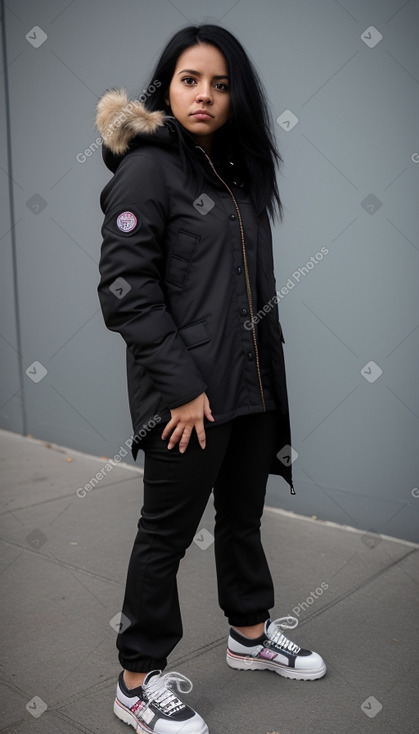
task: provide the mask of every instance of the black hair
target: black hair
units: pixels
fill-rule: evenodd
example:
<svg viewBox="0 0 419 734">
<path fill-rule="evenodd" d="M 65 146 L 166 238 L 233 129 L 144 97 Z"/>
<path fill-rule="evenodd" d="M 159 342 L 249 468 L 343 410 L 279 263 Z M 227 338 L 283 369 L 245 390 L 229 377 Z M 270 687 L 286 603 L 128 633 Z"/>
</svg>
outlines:
<svg viewBox="0 0 419 734">
<path fill-rule="evenodd" d="M 216 131 L 211 156 L 215 164 L 215 157 L 224 162 L 229 158 L 241 172 L 244 186 L 249 193 L 258 215 L 266 209 L 273 220 L 278 213 L 282 221 L 283 210 L 276 179 L 276 168 L 283 160 L 277 148 L 271 126 L 265 92 L 254 66 L 240 43 L 230 32 L 219 26 L 207 24 L 199 26 L 189 26 L 178 31 L 169 41 L 162 52 L 151 78 L 160 82 L 160 86 L 156 88 L 152 80 L 149 86 L 156 90 L 145 98 L 144 105 L 150 110 L 164 110 L 168 116 L 173 115 L 165 100 L 179 56 L 189 47 L 202 43 L 210 44 L 218 48 L 226 59 L 230 84 L 232 119 Z M 190 144 L 192 136 L 179 124 L 179 137 L 181 158 L 196 182 L 204 171 L 196 172 L 197 158 Z"/>
</svg>

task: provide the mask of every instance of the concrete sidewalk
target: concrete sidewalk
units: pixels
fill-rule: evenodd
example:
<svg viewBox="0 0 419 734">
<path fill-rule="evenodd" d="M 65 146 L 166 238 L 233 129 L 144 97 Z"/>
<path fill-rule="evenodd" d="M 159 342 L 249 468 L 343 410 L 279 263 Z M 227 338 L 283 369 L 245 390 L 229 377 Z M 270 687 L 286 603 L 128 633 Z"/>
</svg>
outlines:
<svg viewBox="0 0 419 734">
<path fill-rule="evenodd" d="M 205 718 L 211 734 L 415 734 L 419 731 L 417 691 L 419 545 L 355 531 L 266 507 L 262 527 L 264 545 L 276 586 L 276 605 L 271 618 L 294 614 L 300 625 L 288 635 L 304 647 L 311 647 L 323 655 L 329 667 L 325 679 L 313 682 L 288 681 L 269 671 L 235 671 L 226 666 L 225 657 L 228 623 L 218 606 L 213 551 L 213 508 L 211 500 L 201 521 L 201 530 L 181 563 L 178 579 L 185 635 L 170 658 L 167 670 L 177 670 L 193 680 L 193 691 L 183 698 Z M 1 556 L 0 575 L 1 611 L 0 734 L 128 734 L 129 729 L 111 712 L 119 666 L 117 659 L 115 621 L 121 607 L 126 571 L 142 502 L 142 473 L 139 467 L 117 465 L 88 492 L 80 492 L 105 465 L 106 460 L 1 430 Z"/>
</svg>

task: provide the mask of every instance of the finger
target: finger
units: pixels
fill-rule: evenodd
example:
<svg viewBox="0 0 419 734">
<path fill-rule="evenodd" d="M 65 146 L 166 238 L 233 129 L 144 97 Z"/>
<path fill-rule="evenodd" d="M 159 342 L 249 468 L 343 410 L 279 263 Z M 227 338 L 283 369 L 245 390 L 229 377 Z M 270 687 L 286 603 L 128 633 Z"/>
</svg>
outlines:
<svg viewBox="0 0 419 734">
<path fill-rule="evenodd" d="M 213 422 L 215 420 L 212 414 L 211 408 L 210 407 L 209 402 L 206 402 L 204 406 L 204 414 L 207 419 Z"/>
<path fill-rule="evenodd" d="M 176 427 L 178 425 L 176 421 L 172 418 L 167 424 L 164 429 L 160 437 L 164 440 L 168 438 L 171 433 Z"/>
<path fill-rule="evenodd" d="M 170 437 L 169 442 L 167 447 L 169 450 L 175 446 L 180 440 L 182 436 L 185 426 L 180 424 L 178 424 L 174 431 L 172 433 Z"/>
<path fill-rule="evenodd" d="M 202 449 L 205 449 L 206 445 L 206 436 L 204 428 L 203 423 L 202 423 L 195 427 L 199 443 Z"/>
<path fill-rule="evenodd" d="M 180 453 L 184 453 L 189 443 L 190 437 L 192 433 L 192 429 L 185 427 L 184 432 L 183 430 L 182 436 L 179 443 L 179 449 Z"/>
</svg>

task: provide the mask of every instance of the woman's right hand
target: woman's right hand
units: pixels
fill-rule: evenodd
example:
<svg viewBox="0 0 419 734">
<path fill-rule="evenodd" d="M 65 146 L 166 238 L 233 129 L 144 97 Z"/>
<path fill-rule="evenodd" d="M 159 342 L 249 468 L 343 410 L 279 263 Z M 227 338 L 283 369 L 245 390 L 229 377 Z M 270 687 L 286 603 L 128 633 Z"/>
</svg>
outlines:
<svg viewBox="0 0 419 734">
<path fill-rule="evenodd" d="M 205 450 L 206 442 L 206 436 L 204 426 L 204 417 L 213 422 L 214 420 L 206 393 L 202 393 L 197 398 L 170 411 L 171 413 L 171 419 L 165 427 L 162 434 L 161 438 L 165 439 L 170 436 L 168 445 L 168 449 L 172 448 L 179 442 L 179 452 L 183 454 L 188 445 L 193 430 L 195 429 L 201 448 Z"/>
</svg>

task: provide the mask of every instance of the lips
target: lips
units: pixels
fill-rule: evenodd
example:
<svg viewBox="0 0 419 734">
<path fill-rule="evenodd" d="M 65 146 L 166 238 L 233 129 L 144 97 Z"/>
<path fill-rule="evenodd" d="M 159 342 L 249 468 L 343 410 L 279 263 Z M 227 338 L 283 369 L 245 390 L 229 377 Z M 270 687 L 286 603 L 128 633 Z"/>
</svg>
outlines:
<svg viewBox="0 0 419 734">
<path fill-rule="evenodd" d="M 211 118 L 214 116 L 206 110 L 198 110 L 190 114 L 193 116 Z"/>
</svg>

